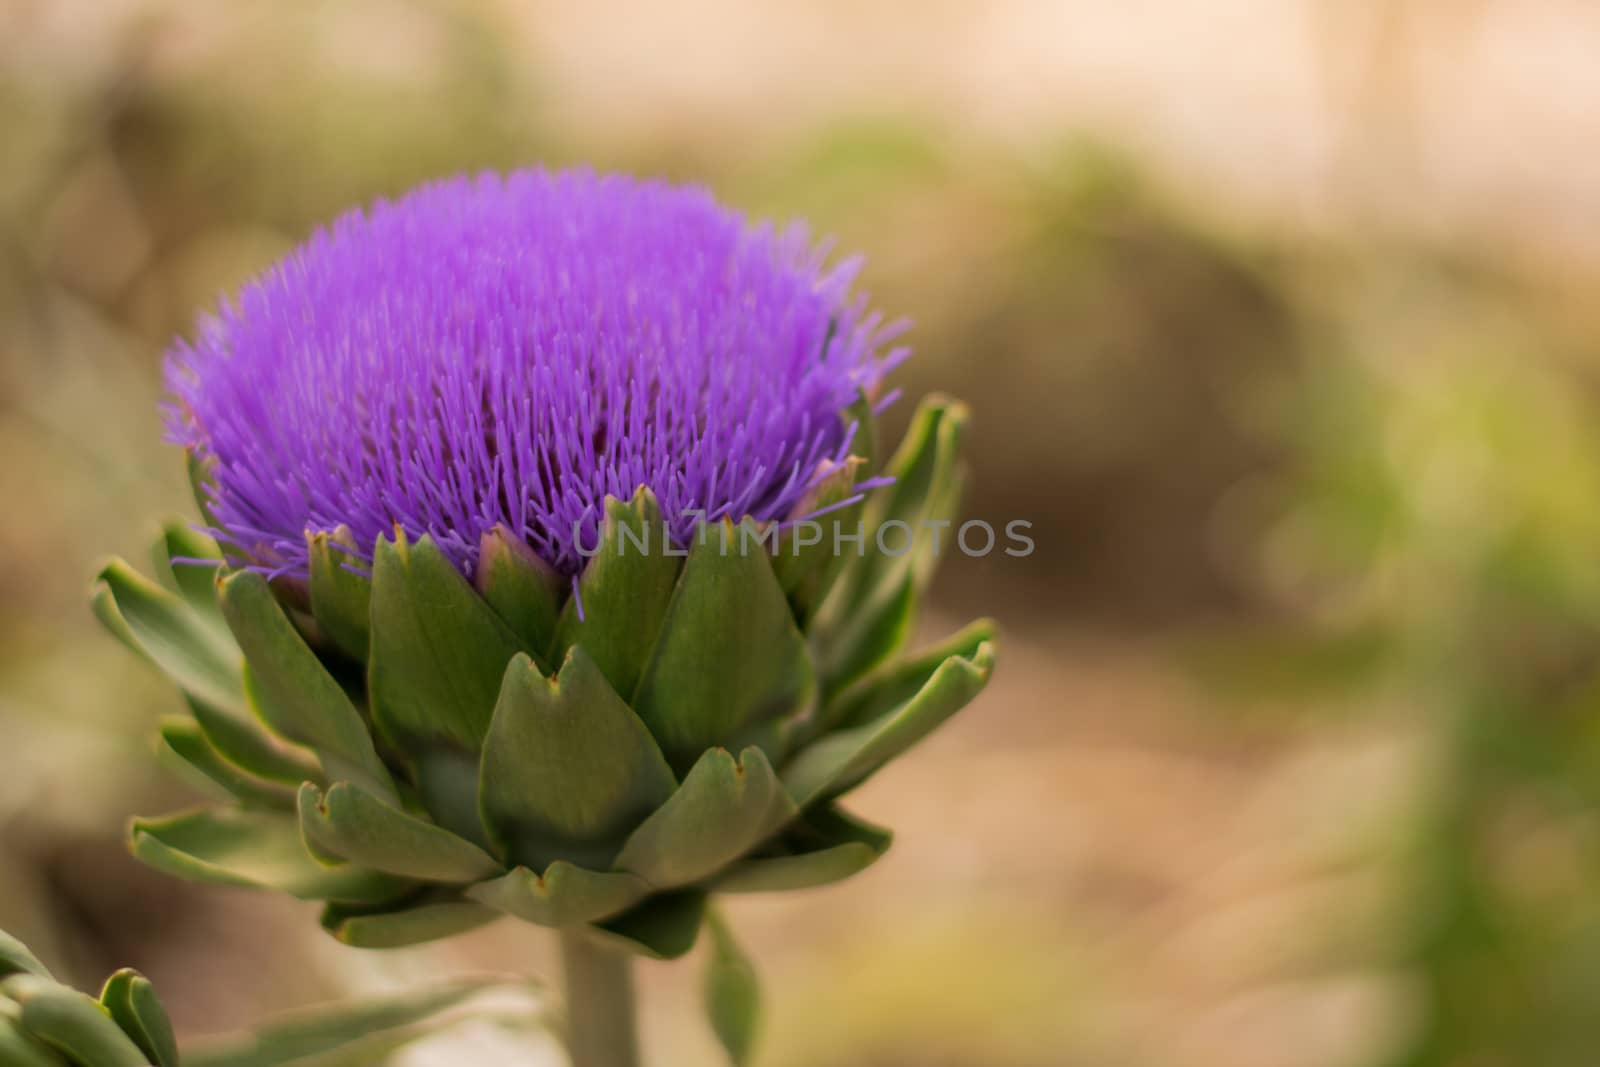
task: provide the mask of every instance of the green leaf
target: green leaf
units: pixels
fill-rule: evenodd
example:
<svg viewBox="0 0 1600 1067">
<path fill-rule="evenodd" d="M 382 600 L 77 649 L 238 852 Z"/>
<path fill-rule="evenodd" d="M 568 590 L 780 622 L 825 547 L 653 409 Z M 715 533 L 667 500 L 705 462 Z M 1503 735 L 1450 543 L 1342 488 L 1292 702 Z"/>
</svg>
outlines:
<svg viewBox="0 0 1600 1067">
<path fill-rule="evenodd" d="M 183 1067 L 371 1067 L 396 1049 L 465 1020 L 488 1013 L 468 1010 L 471 1001 L 483 994 L 535 993 L 538 987 L 529 982 L 496 978 L 460 978 L 404 993 L 297 1011 L 268 1022 L 253 1033 L 212 1039 L 186 1047 Z M 516 1015 L 525 1019 L 536 1011 L 517 1004 Z"/>
<path fill-rule="evenodd" d="M 848 878 L 870 866 L 889 849 L 893 833 L 855 818 L 831 805 L 814 806 L 782 836 L 781 853 L 744 860 L 725 871 L 711 886 L 717 892 L 748 893 L 795 890 L 818 887 Z"/>
<path fill-rule="evenodd" d="M 673 888 L 695 883 L 731 863 L 774 833 L 797 812 L 762 750 L 752 745 L 744 750 L 737 761 L 724 749 L 709 749 L 694 766 L 677 791 L 629 837 L 616 861 L 617 868 L 633 872 L 657 888 Z"/>
<path fill-rule="evenodd" d="M 555 636 L 564 582 L 557 572 L 536 555 L 529 546 L 503 526 L 498 525 L 482 535 L 473 583 L 483 598 L 521 639 L 526 648 L 542 652 L 550 648 Z"/>
<path fill-rule="evenodd" d="M 918 693 L 899 708 L 862 725 L 825 736 L 801 752 L 784 768 L 783 781 L 794 801 L 803 809 L 822 797 L 835 795 L 853 787 L 894 757 L 905 751 L 970 702 L 987 682 L 993 668 L 993 645 L 982 643 L 972 659 L 955 656 L 944 661 Z"/>
<path fill-rule="evenodd" d="M 551 660 L 559 659 L 568 648 L 581 644 L 617 693 L 628 699 L 633 696 L 646 660 L 655 644 L 682 564 L 681 551 L 666 552 L 668 533 L 655 496 L 643 485 L 628 504 L 607 496 L 596 551 L 579 576 L 577 594 L 569 599 L 562 610 Z"/>
<path fill-rule="evenodd" d="M 209 625 L 177 595 L 140 576 L 121 560 L 112 560 L 99 572 L 93 603 L 97 617 L 113 632 L 195 697 L 219 708 L 242 709 L 245 705 L 242 684 L 242 657 L 234 643 Z"/>
<path fill-rule="evenodd" d="M 467 896 L 485 905 L 528 922 L 547 927 L 563 927 L 598 921 L 618 914 L 642 900 L 649 893 L 649 885 L 632 875 L 620 872 L 593 871 L 562 861 L 552 862 L 541 875 L 521 866 L 502 877 L 473 886 L 466 891 Z"/>
<path fill-rule="evenodd" d="M 486 736 L 507 663 L 523 648 L 518 637 L 471 588 L 430 537 L 424 536 L 412 545 L 399 533 L 396 541 L 378 540 L 373 567 L 371 658 L 369 664 L 369 690 L 375 718 L 386 733 L 408 752 L 442 741 L 476 757 Z"/>
<path fill-rule="evenodd" d="M 816 615 L 812 629 L 821 649 L 819 660 L 828 693 L 837 692 L 896 651 L 908 636 L 916 601 L 925 588 L 939 559 L 934 547 L 936 533 L 941 552 L 947 552 L 955 537 L 953 526 L 963 480 L 960 462 L 960 446 L 968 415 L 964 404 L 932 395 L 920 405 L 911 426 L 885 471 L 895 482 L 872 495 L 866 510 L 862 558 L 851 561 Z M 878 533 L 890 522 L 907 524 L 885 535 L 880 549 Z M 895 551 L 909 536 L 911 547 L 906 551 Z M 942 529 L 927 524 L 944 522 Z"/>
<path fill-rule="evenodd" d="M 91 612 L 104 629 L 120 643 L 139 658 L 154 665 L 154 662 L 146 652 L 138 637 L 123 617 L 109 586 L 97 578 L 91 587 L 90 600 Z"/>
<path fill-rule="evenodd" d="M 839 568 L 834 565 L 844 557 L 834 551 L 835 524 L 846 533 L 854 533 L 865 501 L 840 505 L 855 494 L 854 486 L 863 462 L 859 457 L 850 457 L 838 466 L 824 460 L 824 474 L 790 514 L 795 524 L 782 529 L 772 559 L 772 567 L 796 617 L 804 623 L 825 595 L 824 584 L 837 575 Z M 817 519 L 806 518 L 827 510 Z M 808 528 L 806 523 L 816 523 L 816 528 Z"/>
<path fill-rule="evenodd" d="M 855 683 L 829 702 L 822 719 L 827 726 L 856 726 L 872 720 L 912 698 L 923 688 L 939 666 L 952 655 L 970 659 L 976 656 L 978 647 L 985 642 L 993 642 L 996 628 L 993 620 L 985 618 L 975 621 L 945 640 L 906 659 L 880 668 Z"/>
<path fill-rule="evenodd" d="M 162 535 L 153 545 L 152 558 L 158 580 L 180 596 L 207 624 L 225 630 L 217 598 L 216 581 L 222 562 L 220 550 L 211 538 L 192 530 L 180 521 L 164 523 Z M 175 560 L 209 560 L 209 564 L 180 563 Z"/>
<path fill-rule="evenodd" d="M 499 913 L 474 902 L 453 898 L 419 903 L 393 910 L 370 910 L 357 906 L 330 904 L 322 911 L 321 924 L 327 932 L 342 943 L 356 948 L 381 949 L 409 947 L 454 936 L 477 928 L 502 917 Z"/>
<path fill-rule="evenodd" d="M 210 743 L 222 757 L 252 775 L 269 781 L 296 787 L 304 781 L 323 782 L 324 774 L 313 752 L 273 736 L 253 713 L 218 708 L 189 695 L 187 702 L 196 722 Z"/>
<path fill-rule="evenodd" d="M 207 525 L 213 528 L 221 528 L 212 504 L 215 482 L 213 472 L 216 462 L 215 457 L 202 457 L 194 448 L 185 448 L 185 469 L 192 493 L 198 510 Z M 227 554 L 227 549 L 234 546 L 219 543 L 219 547 Z"/>
<path fill-rule="evenodd" d="M 870 475 L 877 470 L 879 458 L 876 418 L 873 413 L 873 402 L 862 390 L 858 389 L 856 398 L 841 414 L 841 421 L 847 433 L 853 424 L 856 430 L 850 441 L 850 454 L 863 460 L 863 471 Z"/>
<path fill-rule="evenodd" d="M 67 1062 L 59 1057 L 47 1047 L 35 1041 L 20 1028 L 20 1024 L 6 1014 L 0 1005 L 0 1063 L 10 1067 L 72 1067 Z"/>
<path fill-rule="evenodd" d="M 655 894 L 623 914 L 590 928 L 593 935 L 619 948 L 651 958 L 664 960 L 680 958 L 693 948 L 706 908 L 706 894 L 696 891 Z"/>
<path fill-rule="evenodd" d="M 131 825 L 131 847 L 136 858 L 173 876 L 205 884 L 276 889 L 304 899 L 368 902 L 393 898 L 406 888 L 405 882 L 388 875 L 349 866 L 329 867 L 319 863 L 306 851 L 297 822 L 292 815 L 241 809 L 199 809 L 156 819 L 135 819 Z"/>
<path fill-rule="evenodd" d="M 18 974 L 0 981 L 0 996 L 12 999 L 20 1010 L 18 1021 L 22 1029 L 40 1042 L 56 1050 L 74 1063 L 90 1067 L 149 1067 L 145 1055 L 128 1035 L 124 1034 L 106 1011 L 93 998 L 36 975 Z"/>
<path fill-rule="evenodd" d="M 950 476 L 955 468 L 961 433 L 967 417 L 965 405 L 933 394 L 920 403 L 903 439 L 883 470 L 893 482 L 871 495 L 864 522 L 866 536 L 862 557 L 852 565 L 846 581 L 835 588 L 818 621 L 833 625 L 859 612 L 860 608 L 891 575 L 905 572 L 911 553 L 892 555 L 877 548 L 877 530 L 888 521 L 909 523 L 915 533 L 942 481 Z M 886 544 L 898 544 L 898 540 L 886 536 Z"/>
<path fill-rule="evenodd" d="M 316 751 L 330 780 L 352 780 L 390 799 L 395 795 L 392 780 L 378 756 L 363 718 L 346 692 L 330 674 L 284 612 L 263 576 L 251 571 L 237 571 L 224 579 L 220 588 L 223 613 L 246 656 L 246 688 L 258 713 L 277 732 Z"/>
<path fill-rule="evenodd" d="M 816 694 L 809 652 L 772 569 L 756 525 L 748 520 L 736 529 L 730 522 L 702 525 L 670 604 L 660 637 L 633 704 L 676 770 L 686 770 L 708 747 L 740 745 L 756 736 L 762 726 L 805 710 Z"/>
<path fill-rule="evenodd" d="M 425 881 L 449 883 L 473 882 L 500 874 L 503 869 L 498 862 L 475 845 L 438 826 L 401 811 L 351 783 L 336 783 L 325 794 L 309 783 L 300 788 L 298 808 L 301 828 L 307 840 L 319 849 L 366 868 Z"/>
<path fill-rule="evenodd" d="M 49 971 L 21 941 L 0 929 L 0 978 L 19 973 L 29 974 L 48 979 L 52 977 Z"/>
<path fill-rule="evenodd" d="M 760 1024 L 761 1002 L 759 979 L 751 962 L 735 941 L 727 924 L 713 909 L 707 916 L 707 925 L 712 936 L 712 948 L 703 982 L 703 993 L 707 1013 L 713 1029 L 734 1067 L 744 1067 L 749 1061 Z"/>
<path fill-rule="evenodd" d="M 484 824 L 508 861 L 537 869 L 562 858 L 595 868 L 607 868 L 625 836 L 672 794 L 676 781 L 646 727 L 614 691 L 582 647 L 571 648 L 557 678 L 547 681 L 527 656 L 518 656 L 507 670 L 482 758 L 480 803 Z"/>
<path fill-rule="evenodd" d="M 123 969 L 111 974 L 100 993 L 100 1003 L 118 1026 L 138 1047 L 153 1067 L 179 1067 L 179 1054 L 171 1022 L 152 985 L 144 976 L 130 969 Z"/>
<path fill-rule="evenodd" d="M 905 438 L 885 470 L 896 480 L 880 494 L 876 494 L 868 509 L 867 525 L 870 533 L 887 521 L 900 520 L 915 527 L 925 519 L 943 517 L 950 504 L 949 487 L 958 470 L 960 446 L 969 417 L 968 408 L 959 401 L 932 394 L 921 402 Z M 918 558 L 913 552 L 898 557 L 875 553 L 869 555 L 868 580 L 858 592 L 858 598 L 870 594 L 872 572 L 899 569 L 898 561 Z"/>
<path fill-rule="evenodd" d="M 169 718 L 160 723 L 158 757 L 191 780 L 197 787 L 204 788 L 224 799 L 235 799 L 247 805 L 286 809 L 294 805 L 294 793 L 285 785 L 257 778 L 227 761 L 207 739 L 205 733 L 196 722 L 185 719 Z"/>
<path fill-rule="evenodd" d="M 854 533 L 864 514 L 865 500 L 833 509 L 815 520 L 822 528 L 822 537 L 814 544 L 803 543 L 816 531 L 797 526 L 785 531 L 772 564 L 798 620 L 804 629 L 845 569 L 850 557 L 834 550 L 834 532 Z M 848 459 L 825 476 L 792 512 L 790 518 L 804 519 L 855 495 L 855 483 L 871 475 L 876 463 L 876 431 L 870 403 L 864 394 L 858 393 L 857 400 L 839 415 L 845 429 L 855 426 Z"/>
<path fill-rule="evenodd" d="M 340 524 L 333 531 L 307 532 L 310 607 L 314 618 L 331 640 L 345 655 L 360 662 L 367 661 L 369 648 L 369 613 L 371 594 L 371 579 L 363 573 L 356 573 L 350 568 L 356 567 L 364 571 L 369 567 L 348 527 Z"/>
<path fill-rule="evenodd" d="M 824 700 L 831 703 L 832 695 L 878 665 L 888 660 L 911 639 L 917 616 L 917 588 L 909 575 L 902 575 L 895 584 L 885 586 L 883 594 L 862 607 L 841 630 L 824 655 L 826 684 Z"/>
</svg>

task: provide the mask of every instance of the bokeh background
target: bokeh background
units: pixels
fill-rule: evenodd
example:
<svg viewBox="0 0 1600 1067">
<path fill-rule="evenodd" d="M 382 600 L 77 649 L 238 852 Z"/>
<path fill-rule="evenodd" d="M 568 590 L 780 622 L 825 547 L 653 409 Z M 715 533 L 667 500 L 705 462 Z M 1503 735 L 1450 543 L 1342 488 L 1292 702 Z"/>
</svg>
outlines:
<svg viewBox="0 0 1600 1067">
<path fill-rule="evenodd" d="M 880 307 L 916 320 L 906 391 L 949 390 L 973 406 L 971 517 L 1034 523 L 1032 558 L 948 559 L 928 632 L 989 612 L 1007 629 L 997 681 L 976 707 L 860 794 L 859 810 L 901 832 L 886 861 L 838 888 L 731 907 L 769 991 L 764 1067 L 1585 1067 L 1600 1058 L 1600 92 L 1600 12 L 1590 0 L 693 0 L 677 3 L 0 0 L 0 922 L 84 985 L 121 963 L 152 975 L 186 1035 L 229 1030 L 266 1011 L 467 968 L 546 969 L 550 946 L 509 923 L 431 950 L 363 955 L 323 938 L 305 905 L 172 883 L 125 858 L 122 822 L 191 796 L 155 765 L 147 737 L 175 698 L 91 623 L 85 587 L 101 554 L 141 557 L 160 517 L 188 511 L 178 455 L 159 442 L 159 354 L 198 312 L 343 208 L 460 169 L 577 162 L 700 181 L 751 214 L 798 216 L 870 257 L 863 281 Z M 646 965 L 648 1032 L 657 1064 L 716 1063 L 698 1011 L 695 966 Z M 537 1041 L 467 1027 L 418 1049 L 412 1063 L 554 1063 Z"/>
</svg>

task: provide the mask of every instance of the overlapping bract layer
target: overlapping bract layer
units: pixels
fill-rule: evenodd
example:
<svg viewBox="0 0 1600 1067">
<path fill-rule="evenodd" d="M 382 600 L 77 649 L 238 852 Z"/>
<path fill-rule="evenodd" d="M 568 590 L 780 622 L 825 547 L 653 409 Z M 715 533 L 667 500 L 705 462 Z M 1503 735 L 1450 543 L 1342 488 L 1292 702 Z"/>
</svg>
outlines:
<svg viewBox="0 0 1600 1067">
<path fill-rule="evenodd" d="M 674 535 L 687 542 L 697 518 L 782 518 L 810 490 L 823 464 L 844 459 L 854 431 L 835 417 L 904 353 L 879 351 L 892 335 L 850 292 L 855 260 L 830 268 L 802 230 L 752 226 L 698 189 L 582 172 L 524 171 L 439 182 L 339 219 L 247 287 L 169 358 L 171 436 L 194 452 L 213 480 L 206 508 L 219 536 L 264 570 L 304 578 L 310 565 L 303 532 L 350 528 L 353 555 L 363 558 L 398 526 L 414 539 L 426 534 L 468 574 L 485 533 L 500 526 L 566 575 L 582 569 L 581 545 L 593 544 L 607 495 L 624 499 L 649 484 Z"/>
<path fill-rule="evenodd" d="M 903 556 L 883 553 L 870 532 L 882 523 L 949 519 L 956 503 L 961 408 L 938 400 L 924 404 L 887 472 L 895 481 L 833 514 L 852 531 L 863 520 L 868 535 L 839 556 L 748 520 L 701 524 L 678 555 L 658 550 L 671 526 L 650 490 L 606 503 L 598 553 L 577 578 L 582 614 L 565 581 L 508 531 L 493 527 L 482 536 L 471 583 L 432 538 L 379 538 L 368 549 L 370 575 L 341 565 L 362 550 L 347 529 L 308 537 L 309 581 L 276 590 L 250 568 L 172 566 L 207 553 L 200 539 L 173 526 L 157 550 L 158 585 L 116 562 L 104 569 L 94 603 L 103 622 L 182 686 L 193 714 L 163 727 L 163 751 L 236 803 L 133 824 L 134 851 L 151 864 L 198 881 L 271 887 L 327 903 L 323 924 L 350 943 L 385 947 L 441 937 L 505 914 L 552 927 L 584 926 L 645 953 L 672 957 L 693 944 L 706 893 L 811 887 L 859 872 L 886 849 L 890 835 L 842 812 L 835 800 L 964 706 L 986 683 L 992 664 L 991 625 L 979 621 L 933 650 L 898 659 L 933 561 L 927 542 Z M 853 498 L 855 483 L 876 471 L 869 417 L 857 407 L 835 418 L 862 421 L 857 454 L 796 507 Z"/>
<path fill-rule="evenodd" d="M 135 970 L 122 969 L 109 976 L 96 999 L 60 983 L 20 941 L 0 930 L 0 1067 L 181 1067 L 236 1067 L 299 1067 L 378 1063 L 400 1048 L 470 1019 L 490 1016 L 495 1001 L 503 1013 L 509 998 L 532 999 L 538 1011 L 538 987 L 530 981 L 491 975 L 467 976 L 430 983 L 420 988 L 295 1011 L 257 1024 L 254 1029 L 185 1044 L 181 1056 L 171 1022 L 152 984 Z"/>
<path fill-rule="evenodd" d="M 0 931 L 0 1063 L 8 1067 L 178 1067 L 178 1051 L 171 1023 L 150 982 L 133 970 L 119 970 L 106 981 L 98 1000 L 58 982 L 28 949 L 4 931 Z"/>
</svg>

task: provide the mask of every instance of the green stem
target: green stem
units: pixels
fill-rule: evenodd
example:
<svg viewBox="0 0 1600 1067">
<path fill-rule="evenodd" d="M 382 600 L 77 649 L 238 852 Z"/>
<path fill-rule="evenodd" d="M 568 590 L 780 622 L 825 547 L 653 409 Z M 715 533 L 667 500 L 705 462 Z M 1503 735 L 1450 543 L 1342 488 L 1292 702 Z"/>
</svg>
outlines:
<svg viewBox="0 0 1600 1067">
<path fill-rule="evenodd" d="M 560 935 L 566 988 L 567 1041 L 573 1067 L 639 1067 L 640 1060 L 635 1017 L 635 1001 L 630 956 L 600 944 L 580 931 L 567 931 Z"/>
</svg>

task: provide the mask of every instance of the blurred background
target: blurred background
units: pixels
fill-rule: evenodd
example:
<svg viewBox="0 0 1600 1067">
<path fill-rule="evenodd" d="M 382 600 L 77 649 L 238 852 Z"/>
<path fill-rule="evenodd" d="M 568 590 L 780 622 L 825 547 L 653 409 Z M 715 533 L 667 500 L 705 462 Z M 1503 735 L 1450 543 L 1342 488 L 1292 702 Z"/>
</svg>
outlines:
<svg viewBox="0 0 1600 1067">
<path fill-rule="evenodd" d="M 857 809 L 900 830 L 887 859 L 843 887 L 731 906 L 768 987 L 767 1067 L 1584 1067 L 1600 1050 L 1600 158 L 1600 12 L 1590 0 L 800 0 L 622 3 L 0 0 L 0 880 L 0 923 L 81 984 L 130 963 L 156 980 L 185 1035 L 227 1030 L 268 1011 L 447 970 L 550 967 L 545 939 L 508 923 L 431 950 L 360 954 L 322 936 L 307 904 L 180 885 L 134 865 L 120 844 L 125 817 L 182 805 L 191 795 L 155 765 L 147 737 L 176 697 L 92 624 L 85 588 L 101 554 L 141 559 L 160 517 L 189 511 L 178 454 L 160 443 L 158 358 L 195 315 L 343 208 L 461 169 L 578 162 L 700 181 L 751 214 L 803 217 L 869 259 L 863 282 L 879 307 L 917 323 L 901 386 L 963 395 L 974 409 L 968 517 L 1033 522 L 1033 557 L 947 560 L 927 633 L 993 613 L 1008 631 L 996 682 L 976 707 L 859 795 Z M 716 1063 L 698 1008 L 695 967 L 645 965 L 648 1031 L 657 1064 Z M 468 1028 L 419 1049 L 413 1063 L 549 1063 L 551 1053 Z"/>
</svg>

